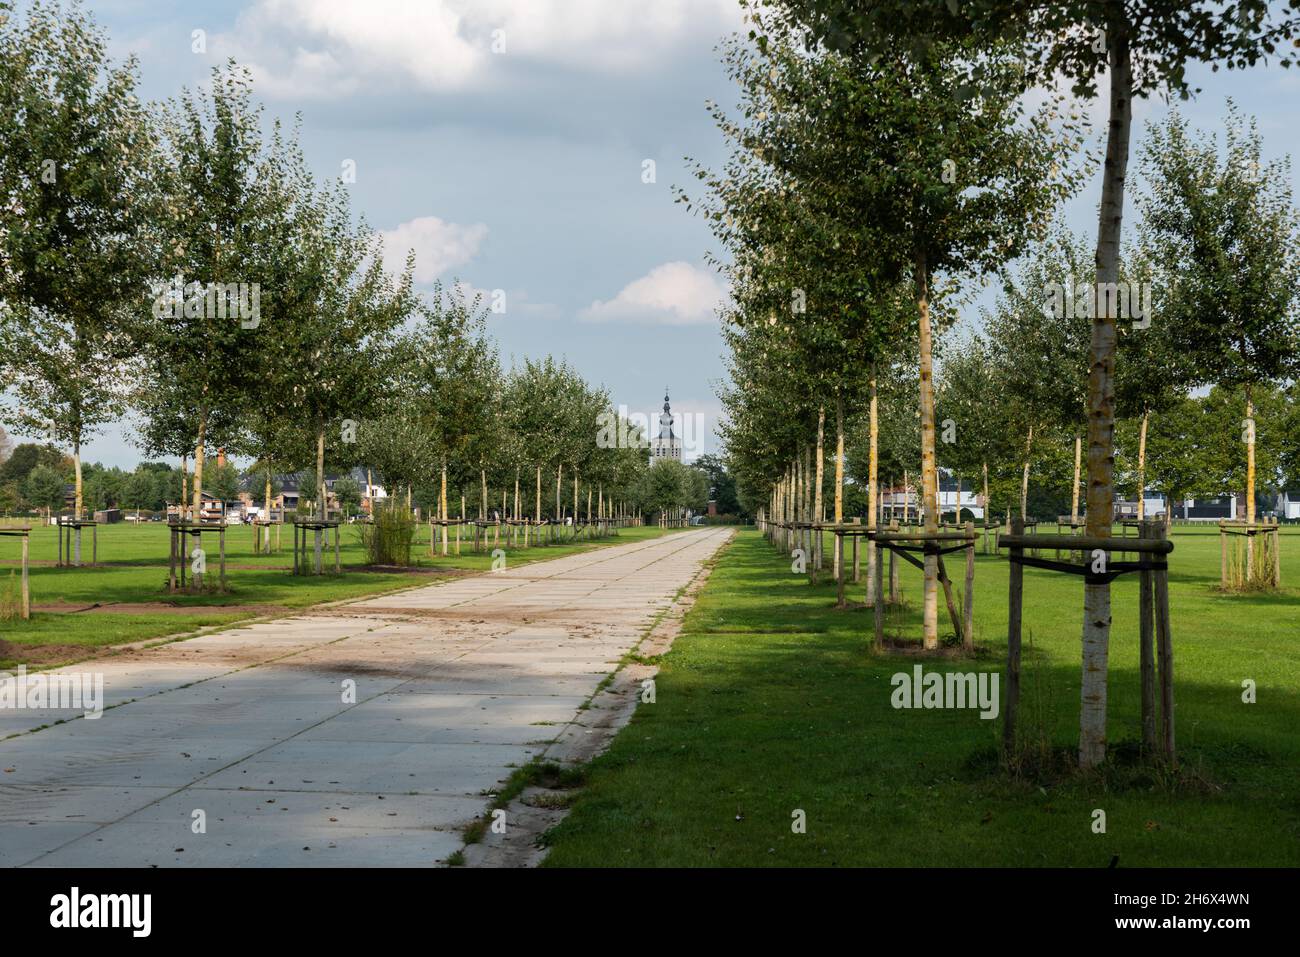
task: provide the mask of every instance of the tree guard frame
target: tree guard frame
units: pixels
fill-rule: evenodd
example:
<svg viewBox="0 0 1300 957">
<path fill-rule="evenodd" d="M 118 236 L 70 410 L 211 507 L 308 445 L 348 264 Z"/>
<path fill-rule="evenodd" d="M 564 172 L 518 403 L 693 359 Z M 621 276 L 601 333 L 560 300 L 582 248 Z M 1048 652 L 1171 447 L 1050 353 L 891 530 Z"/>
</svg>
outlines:
<svg viewBox="0 0 1300 957">
<path fill-rule="evenodd" d="M 29 540 L 32 529 L 29 525 L 17 527 L 0 527 L 0 536 L 9 537 L 18 537 L 22 538 L 21 552 L 20 617 L 24 620 L 30 620 L 31 616 L 29 576 Z"/>
<path fill-rule="evenodd" d="M 173 594 L 181 591 L 192 592 L 205 589 L 205 577 L 191 576 L 190 584 L 186 584 L 186 569 L 189 565 L 189 552 L 184 538 L 191 535 L 198 546 L 202 549 L 202 534 L 217 532 L 219 540 L 219 571 L 218 590 L 223 593 L 227 592 L 225 542 L 227 526 L 224 522 L 212 523 L 182 521 L 168 522 L 170 545 L 168 591 Z M 178 581 L 177 571 L 178 566 L 180 572 Z"/>
<path fill-rule="evenodd" d="M 1023 601 L 1023 568 L 1027 566 L 1078 575 L 1089 583 L 1108 583 L 1122 575 L 1136 572 L 1139 576 L 1139 646 L 1141 694 L 1141 727 L 1143 750 L 1149 754 L 1161 753 L 1170 766 L 1176 767 L 1173 679 L 1173 657 L 1168 596 L 1168 556 L 1175 546 L 1167 537 L 1163 520 L 1144 520 L 1138 537 L 1103 537 L 1080 535 L 1024 535 L 1024 519 L 1014 518 L 1011 535 L 999 535 L 998 548 L 1007 548 L 1010 565 L 1008 633 L 1007 687 L 1003 711 L 1002 751 L 1007 760 L 1014 756 L 1019 699 Z M 1051 561 L 1024 554 L 1035 545 L 1084 554 L 1084 564 Z M 1107 554 L 1104 572 L 1094 572 L 1089 557 L 1095 549 Z M 1160 735 L 1157 741 L 1156 698 L 1156 660 L 1159 664 Z M 1111 552 L 1138 553 L 1138 561 L 1110 562 Z"/>
</svg>

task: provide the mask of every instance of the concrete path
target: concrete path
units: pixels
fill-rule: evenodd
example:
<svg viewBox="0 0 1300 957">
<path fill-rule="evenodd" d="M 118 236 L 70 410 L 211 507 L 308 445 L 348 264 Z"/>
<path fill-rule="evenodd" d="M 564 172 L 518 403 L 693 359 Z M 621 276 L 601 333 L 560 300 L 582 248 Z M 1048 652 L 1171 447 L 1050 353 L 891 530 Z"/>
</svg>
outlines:
<svg viewBox="0 0 1300 957">
<path fill-rule="evenodd" d="M 731 533 L 703 528 L 434 585 L 61 669 L 62 673 L 103 674 L 106 711 L 93 720 L 71 711 L 0 708 L 0 737 L 33 730 L 0 741 L 0 866 L 415 866 L 436 864 L 461 847 L 460 830 L 488 809 L 488 793 L 582 715 L 581 705 Z M 355 701 L 344 700 L 350 683 L 355 681 Z"/>
</svg>

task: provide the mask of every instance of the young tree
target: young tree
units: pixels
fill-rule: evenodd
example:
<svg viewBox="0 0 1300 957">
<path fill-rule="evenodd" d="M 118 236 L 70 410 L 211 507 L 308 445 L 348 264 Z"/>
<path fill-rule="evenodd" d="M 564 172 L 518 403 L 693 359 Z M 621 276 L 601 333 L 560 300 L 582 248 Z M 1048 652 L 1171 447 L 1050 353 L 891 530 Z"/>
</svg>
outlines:
<svg viewBox="0 0 1300 957">
<path fill-rule="evenodd" d="M 43 436 L 73 452 L 76 516 L 83 512 L 82 445 L 124 412 L 136 346 L 133 317 L 142 302 L 153 264 L 143 229 L 154 142 L 146 112 L 136 97 L 137 67 L 133 58 L 117 66 L 109 61 L 106 37 L 77 5 L 69 8 L 37 1 L 23 22 L 0 10 L 0 298 L 5 316 L 0 325 L 0 353 L 8 370 L 10 418 L 21 432 Z"/>
<path fill-rule="evenodd" d="M 493 398 L 499 380 L 496 350 L 487 342 L 485 330 L 486 309 L 480 295 L 470 299 L 458 284 L 447 291 L 437 284 L 428 300 L 419 307 L 419 320 L 410 337 L 402 342 L 398 367 L 402 400 L 413 419 L 413 425 L 426 435 L 436 462 L 437 475 L 428 474 L 438 482 L 437 511 L 444 523 L 448 518 L 448 465 L 469 466 L 472 441 L 484 430 L 493 413 Z M 448 528 L 442 525 L 441 554 L 448 555 Z"/>
<path fill-rule="evenodd" d="M 923 52 L 894 50 L 880 57 L 853 52 L 825 59 L 827 68 L 812 88 L 817 111 L 799 120 L 819 148 L 781 159 L 790 174 L 822 184 L 821 201 L 844 216 L 869 209 L 878 239 L 875 253 L 885 283 L 909 282 L 918 330 L 922 507 L 928 533 L 939 531 L 933 379 L 935 321 L 931 308 L 937 276 L 955 280 L 994 271 L 1018 254 L 1033 236 L 1043 231 L 1050 211 L 1079 183 L 1078 171 L 1061 157 L 1075 157 L 1082 126 L 1061 116 L 1054 97 L 1036 113 L 1026 114 L 1020 96 L 1025 78 L 1013 51 L 998 44 L 981 50 L 956 40 L 932 45 Z M 925 647 L 938 647 L 938 556 L 926 555 L 923 613 Z M 966 79 L 976 61 L 984 70 L 977 98 L 972 96 Z M 816 168 L 802 167 L 812 155 Z"/>
<path fill-rule="evenodd" d="M 282 322 L 287 304 L 271 265 L 284 249 L 283 236 L 273 231 L 282 219 L 282 163 L 293 147 L 282 142 L 277 122 L 268 141 L 261 133 L 261 108 L 252 102 L 250 73 L 231 64 L 212 70 L 210 89 L 184 92 L 162 112 L 163 151 L 155 170 L 154 223 L 163 257 L 162 282 L 156 283 L 148 343 L 148 374 L 137 403 L 145 420 L 141 439 L 146 454 L 193 455 L 192 509 L 197 516 L 201 507 L 208 447 L 237 447 L 240 428 L 255 405 L 251 400 L 268 384 L 257 361 L 262 320 Z"/>
<path fill-rule="evenodd" d="M 264 357 L 265 414 L 296 423 L 300 431 L 299 447 L 310 441 L 315 474 L 311 496 L 319 518 L 325 518 L 327 503 L 325 477 L 327 446 L 338 458 L 353 458 L 348 426 L 375 414 L 391 380 L 397 331 L 417 307 L 411 287 L 414 257 L 408 256 L 404 271 L 395 279 L 385 270 L 380 239 L 364 222 L 353 221 L 347 192 L 340 183 L 319 189 L 295 160 L 289 173 L 279 180 L 293 196 L 289 218 L 292 236 L 284 256 L 270 268 L 279 287 L 278 310 Z M 319 528 L 314 535 L 318 562 L 323 538 Z"/>
<path fill-rule="evenodd" d="M 349 477 L 338 478 L 334 483 L 333 492 L 343 512 L 345 519 L 350 517 L 352 509 L 359 508 L 362 498 L 360 486 L 355 480 Z"/>
<path fill-rule="evenodd" d="M 989 473 L 992 464 L 996 475 L 1006 463 L 1013 461 L 1017 453 L 1011 438 L 1015 431 L 1011 419 L 1011 391 L 999 377 L 994 351 L 984 338 L 974 335 L 968 342 L 956 345 L 948 351 L 940 366 L 936 400 L 936 413 L 942 425 L 941 438 L 943 443 L 941 458 L 947 466 L 967 475 L 981 475 L 984 522 L 989 523 L 991 512 Z"/>
<path fill-rule="evenodd" d="M 45 465 L 39 465 L 30 472 L 23 484 L 23 496 L 32 507 L 45 509 L 47 521 L 51 518 L 52 512 L 63 507 L 65 499 L 65 479 L 59 472 Z"/>
<path fill-rule="evenodd" d="M 1020 499 L 1021 515 L 1026 518 L 1029 480 L 1035 433 L 1041 443 L 1067 433 L 1075 438 L 1076 465 L 1072 489 L 1072 520 L 1078 521 L 1079 437 L 1085 423 L 1086 379 L 1091 329 L 1089 298 L 1093 270 L 1085 244 L 1065 231 L 1057 231 L 1035 246 L 1015 277 L 1004 276 L 1001 297 L 984 321 L 995 356 L 998 381 L 1006 392 L 1010 419 L 1024 439 Z"/>
<path fill-rule="evenodd" d="M 1079 96 L 1096 97 L 1099 74 L 1109 71 L 1108 128 L 1096 247 L 1096 281 L 1099 292 L 1119 282 L 1120 246 L 1133 98 L 1164 90 L 1186 96 L 1193 92 L 1185 72 L 1189 63 L 1206 62 L 1231 69 L 1248 67 L 1271 55 L 1300 30 L 1300 20 L 1261 0 L 1224 4 L 1211 0 L 1132 0 L 1099 4 L 1091 0 L 1067 0 L 1057 3 L 1024 3 L 1019 0 L 968 0 L 926 3 L 892 0 L 864 4 L 856 0 L 778 0 L 790 18 L 806 26 L 815 38 L 833 47 L 860 50 L 872 55 L 888 55 L 901 48 L 922 52 L 942 40 L 960 39 L 986 46 L 1009 40 L 1018 45 L 1026 83 L 1049 83 L 1062 73 Z M 1109 537 L 1113 515 L 1115 310 L 1104 302 L 1093 318 L 1088 408 L 1087 535 Z M 1092 767 L 1104 760 L 1106 747 L 1106 680 L 1111 613 L 1109 584 L 1085 584 L 1079 757 L 1082 768 Z M 972 61 L 971 81 L 982 81 L 978 60 Z M 1291 55 L 1282 55 L 1281 66 L 1291 66 Z"/>
<path fill-rule="evenodd" d="M 1161 310 L 1176 352 L 1187 359 L 1194 382 L 1240 390 L 1244 417 L 1233 423 L 1232 434 L 1241 434 L 1245 447 L 1246 522 L 1255 522 L 1257 487 L 1254 395 L 1257 390 L 1300 373 L 1300 217 L 1292 203 L 1290 160 L 1263 163 L 1261 136 L 1229 100 L 1221 161 L 1217 135 L 1193 133 L 1177 111 L 1152 128 L 1141 158 L 1151 192 L 1144 200 L 1144 235 L 1150 245 L 1152 258 L 1177 270 L 1169 282 L 1168 304 Z M 1253 548 L 1247 548 L 1246 565 L 1249 577 Z"/>
</svg>

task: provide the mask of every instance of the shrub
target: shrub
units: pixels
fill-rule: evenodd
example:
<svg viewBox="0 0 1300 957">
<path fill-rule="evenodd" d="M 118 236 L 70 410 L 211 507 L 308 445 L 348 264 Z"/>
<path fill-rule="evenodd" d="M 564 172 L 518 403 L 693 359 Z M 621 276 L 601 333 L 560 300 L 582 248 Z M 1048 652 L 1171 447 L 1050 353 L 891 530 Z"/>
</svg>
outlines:
<svg viewBox="0 0 1300 957">
<path fill-rule="evenodd" d="M 372 521 L 361 526 L 361 537 L 370 564 L 406 566 L 411 564 L 411 553 L 416 523 L 411 513 L 402 504 L 394 502 L 390 504 L 382 504 L 375 508 Z"/>
</svg>

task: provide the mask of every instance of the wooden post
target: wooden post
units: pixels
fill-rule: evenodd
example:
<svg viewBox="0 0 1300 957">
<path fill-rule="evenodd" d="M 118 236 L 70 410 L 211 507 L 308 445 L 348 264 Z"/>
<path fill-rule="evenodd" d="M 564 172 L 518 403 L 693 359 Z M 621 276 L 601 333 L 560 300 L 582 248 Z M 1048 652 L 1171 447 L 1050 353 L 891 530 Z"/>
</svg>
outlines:
<svg viewBox="0 0 1300 957">
<path fill-rule="evenodd" d="M 29 562 L 29 535 L 23 535 L 22 540 L 21 598 L 22 608 L 22 616 L 24 620 L 30 619 Z"/>
<path fill-rule="evenodd" d="M 843 550 L 843 534 L 838 528 L 835 532 L 834 568 L 837 584 L 837 607 L 843 608 L 845 604 L 845 583 L 844 564 L 842 560 Z"/>
<path fill-rule="evenodd" d="M 1229 588 L 1228 571 L 1228 536 L 1221 520 L 1219 524 L 1220 534 L 1221 556 L 1221 588 L 1225 589 Z"/>
<path fill-rule="evenodd" d="M 860 563 L 859 544 L 861 536 L 854 534 L 852 541 L 853 583 L 856 584 L 860 581 Z M 860 517 L 855 517 L 850 520 L 854 524 L 860 524 Z"/>
<path fill-rule="evenodd" d="M 1171 766 L 1176 766 L 1173 684 L 1173 655 L 1170 631 L 1170 619 L 1168 585 L 1168 568 L 1154 571 L 1154 587 L 1157 651 L 1158 657 L 1164 755 Z"/>
<path fill-rule="evenodd" d="M 1004 757 L 1009 760 L 1013 757 L 1015 750 L 1016 726 L 1020 684 L 1021 638 L 1023 587 L 1023 566 L 1018 560 L 1023 554 L 1023 548 L 1014 545 L 1010 550 L 1009 575 L 1009 602 L 1007 683 L 1002 745 Z M 1010 522 L 1013 536 L 1023 534 L 1023 518 L 1013 518 Z"/>
<path fill-rule="evenodd" d="M 894 553 L 892 549 L 888 549 L 889 555 L 889 600 L 891 604 L 897 604 L 899 600 L 899 586 L 898 565 Z M 900 526 L 896 520 L 890 523 L 890 531 L 898 531 Z M 877 543 L 877 549 L 879 549 L 879 543 Z"/>
<path fill-rule="evenodd" d="M 1277 589 L 1281 587 L 1280 562 L 1280 526 L 1278 517 L 1274 517 L 1272 521 L 1273 528 L 1272 532 L 1274 565 L 1274 585 Z"/>
<path fill-rule="evenodd" d="M 1141 725 L 1141 736 L 1143 752 L 1148 755 L 1155 754 L 1157 745 L 1156 724 L 1156 687 L 1154 637 L 1153 576 L 1152 570 L 1139 571 L 1140 629 L 1139 641 L 1140 649 Z M 1139 528 L 1139 538 L 1152 538 L 1158 536 L 1151 523 L 1143 522 Z M 1144 565 L 1150 558 L 1144 554 L 1142 560 Z"/>
<path fill-rule="evenodd" d="M 953 596 L 951 579 L 947 574 L 942 555 L 937 556 L 938 574 L 944 592 L 946 605 L 949 613 L 955 636 L 964 640 L 962 633 L 962 622 L 955 605 Z M 937 547 L 937 543 L 926 543 L 933 545 Z"/>
<path fill-rule="evenodd" d="M 966 566 L 963 617 L 963 639 L 964 647 L 967 652 L 974 652 L 973 637 L 973 587 L 975 568 L 975 541 L 973 521 L 967 521 L 965 525 L 965 530 L 970 539 L 966 552 Z"/>
<path fill-rule="evenodd" d="M 874 562 L 875 566 L 874 575 L 874 643 L 877 651 L 883 651 L 884 645 L 884 604 L 883 589 L 884 553 L 890 550 L 892 566 L 892 550 L 886 549 L 878 541 L 874 550 Z"/>
</svg>

